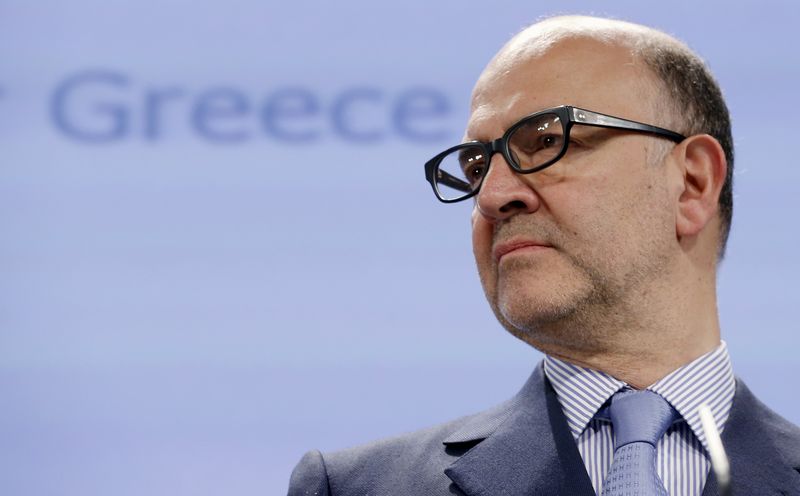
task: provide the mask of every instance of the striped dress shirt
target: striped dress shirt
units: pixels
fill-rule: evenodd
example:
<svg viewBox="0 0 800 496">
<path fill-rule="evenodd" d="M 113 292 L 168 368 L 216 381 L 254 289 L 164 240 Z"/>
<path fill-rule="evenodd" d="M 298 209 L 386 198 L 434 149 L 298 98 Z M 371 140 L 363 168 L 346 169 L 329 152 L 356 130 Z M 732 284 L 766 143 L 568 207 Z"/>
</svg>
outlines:
<svg viewBox="0 0 800 496">
<path fill-rule="evenodd" d="M 726 345 L 723 341 L 716 349 L 677 369 L 647 388 L 663 397 L 677 410 L 682 417 L 670 427 L 656 446 L 657 471 L 670 496 L 701 496 L 710 468 L 706 442 L 697 409 L 703 403 L 710 405 L 718 430 L 722 432 L 729 415 L 735 388 L 735 382 Z M 556 393 L 596 493 L 601 495 L 603 483 L 613 459 L 613 428 L 609 420 L 595 416 L 613 394 L 622 389 L 631 389 L 626 383 L 602 372 L 577 366 L 546 355 L 544 361 L 544 370 Z"/>
</svg>

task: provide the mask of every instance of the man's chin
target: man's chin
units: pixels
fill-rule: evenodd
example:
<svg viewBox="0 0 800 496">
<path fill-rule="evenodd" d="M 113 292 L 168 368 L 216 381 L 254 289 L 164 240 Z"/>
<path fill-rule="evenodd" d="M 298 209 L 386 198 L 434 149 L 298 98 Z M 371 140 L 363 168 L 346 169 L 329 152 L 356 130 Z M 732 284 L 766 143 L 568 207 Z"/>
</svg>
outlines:
<svg viewBox="0 0 800 496">
<path fill-rule="evenodd" d="M 558 304 L 550 303 L 546 304 L 529 303 L 525 305 L 501 305 L 499 309 L 502 316 L 502 320 L 515 328 L 523 330 L 534 330 L 539 329 L 545 326 L 549 326 L 569 319 L 574 315 L 576 310 L 574 305 Z"/>
<path fill-rule="evenodd" d="M 518 326 L 526 327 L 540 323 L 551 323 L 570 316 L 586 297 L 590 289 L 581 284 L 576 284 L 581 280 L 573 274 L 557 274 L 552 271 L 548 274 L 539 273 L 529 274 L 519 272 L 498 278 L 497 297 L 497 307 L 506 320 Z M 573 283 L 564 284 L 568 281 Z"/>
<path fill-rule="evenodd" d="M 562 341 L 571 339 L 570 334 L 581 328 L 585 325 L 582 307 L 583 299 L 576 295 L 574 297 L 561 300 L 518 299 L 514 301 L 502 300 L 492 305 L 496 317 L 506 330 L 516 337 L 541 350 L 543 345 L 554 343 L 566 344 Z"/>
<path fill-rule="evenodd" d="M 569 346 L 572 338 L 570 329 L 563 315 L 558 315 L 554 313 L 542 314 L 531 318 L 523 322 L 516 318 L 514 322 L 503 316 L 497 317 L 501 324 L 510 334 L 543 353 L 551 353 L 553 349 L 562 349 Z"/>
</svg>

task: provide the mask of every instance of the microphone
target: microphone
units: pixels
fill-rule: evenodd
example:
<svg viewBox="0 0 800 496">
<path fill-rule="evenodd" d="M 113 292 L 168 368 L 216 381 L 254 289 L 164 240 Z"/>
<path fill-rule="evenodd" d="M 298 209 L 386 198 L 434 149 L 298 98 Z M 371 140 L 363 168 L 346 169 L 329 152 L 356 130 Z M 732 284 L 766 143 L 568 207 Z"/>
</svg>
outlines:
<svg viewBox="0 0 800 496">
<path fill-rule="evenodd" d="M 730 466 L 729 461 L 723 446 L 719 431 L 710 408 L 707 404 L 703 404 L 698 407 L 698 414 L 700 418 L 703 431 L 707 443 L 713 471 L 717 481 L 720 496 L 731 496 L 731 487 Z"/>
</svg>

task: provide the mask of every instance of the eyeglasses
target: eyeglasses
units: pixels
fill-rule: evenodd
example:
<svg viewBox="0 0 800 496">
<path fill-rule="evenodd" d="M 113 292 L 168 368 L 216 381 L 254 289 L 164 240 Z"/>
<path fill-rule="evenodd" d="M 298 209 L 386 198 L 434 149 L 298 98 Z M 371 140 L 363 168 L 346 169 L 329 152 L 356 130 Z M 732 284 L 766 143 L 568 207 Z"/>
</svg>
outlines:
<svg viewBox="0 0 800 496">
<path fill-rule="evenodd" d="M 573 125 L 577 124 L 645 133 L 666 138 L 677 143 L 683 141 L 685 137 L 673 131 L 642 123 L 570 106 L 560 106 L 534 113 L 522 119 L 508 129 L 502 137 L 490 142 L 471 141 L 454 146 L 433 157 L 425 165 L 426 179 L 431 185 L 437 198 L 446 203 L 457 202 L 471 197 L 477 194 L 488 171 L 493 155 L 499 152 L 514 171 L 525 175 L 540 171 L 554 164 L 565 155 L 570 141 L 570 131 Z"/>
</svg>

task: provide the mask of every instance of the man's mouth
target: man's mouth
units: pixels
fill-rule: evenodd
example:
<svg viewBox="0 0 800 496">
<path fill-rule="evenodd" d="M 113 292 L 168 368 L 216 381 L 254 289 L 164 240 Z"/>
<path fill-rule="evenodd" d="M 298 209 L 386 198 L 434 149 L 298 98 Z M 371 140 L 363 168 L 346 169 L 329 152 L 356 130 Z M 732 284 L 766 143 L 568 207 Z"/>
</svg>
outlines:
<svg viewBox="0 0 800 496">
<path fill-rule="evenodd" d="M 552 248 L 552 246 L 545 242 L 536 240 L 524 239 L 517 239 L 504 242 L 495 245 L 493 251 L 493 255 L 495 262 L 499 262 L 504 256 L 514 253 L 531 252 L 546 250 Z"/>
</svg>

